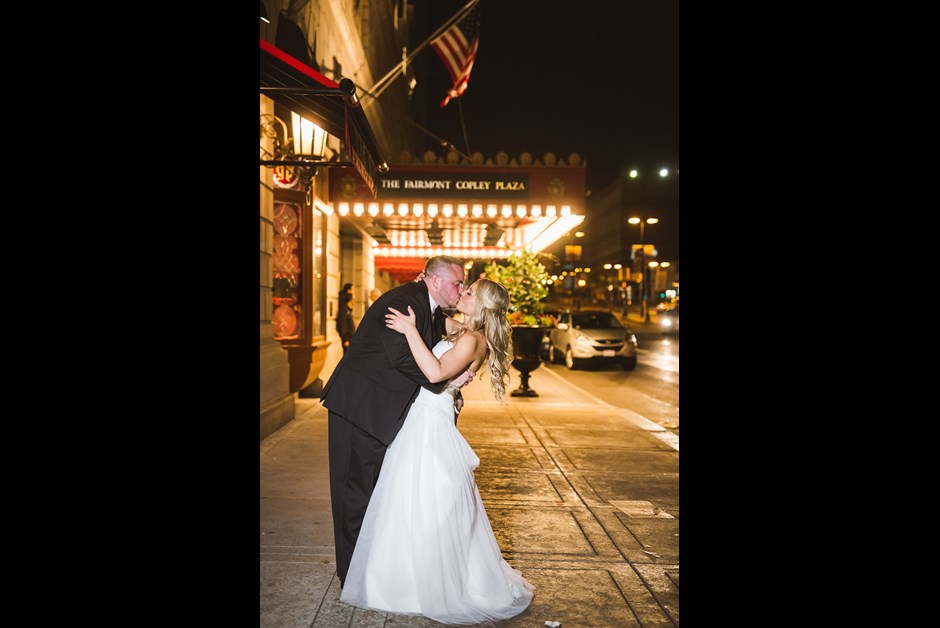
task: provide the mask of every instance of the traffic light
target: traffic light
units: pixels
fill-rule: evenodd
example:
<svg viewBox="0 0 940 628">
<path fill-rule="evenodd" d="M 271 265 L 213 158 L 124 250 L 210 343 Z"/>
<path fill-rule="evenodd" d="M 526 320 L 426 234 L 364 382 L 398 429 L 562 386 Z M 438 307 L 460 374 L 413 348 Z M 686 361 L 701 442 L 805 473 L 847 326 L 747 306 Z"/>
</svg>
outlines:
<svg viewBox="0 0 940 628">
<path fill-rule="evenodd" d="M 666 296 L 666 295 L 665 291 L 661 291 L 659 294 L 659 298 L 660 300 L 664 300 Z"/>
</svg>

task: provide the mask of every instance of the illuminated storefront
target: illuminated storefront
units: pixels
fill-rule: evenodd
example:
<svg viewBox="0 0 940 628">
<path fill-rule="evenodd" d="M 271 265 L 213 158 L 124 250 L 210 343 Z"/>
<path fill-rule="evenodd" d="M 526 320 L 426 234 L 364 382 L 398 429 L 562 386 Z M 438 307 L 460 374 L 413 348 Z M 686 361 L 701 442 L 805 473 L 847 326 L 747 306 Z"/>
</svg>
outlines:
<svg viewBox="0 0 940 628">
<path fill-rule="evenodd" d="M 375 198 L 351 169 L 331 169 L 328 204 L 341 219 L 354 227 L 372 250 L 376 269 L 387 272 L 401 282 L 413 280 L 429 257 L 444 254 L 466 259 L 486 261 L 505 258 L 512 249 L 544 250 L 584 219 L 585 191 L 585 170 L 583 166 L 555 165 L 461 165 L 434 164 L 391 166 L 377 177 Z"/>
<path fill-rule="evenodd" d="M 346 78 L 337 83 L 262 38 L 260 42 L 260 107 L 261 257 L 261 438 L 293 418 L 293 396 L 316 381 L 325 364 L 328 346 L 328 321 L 333 317 L 327 296 L 328 274 L 327 220 L 333 212 L 320 197 L 325 193 L 329 168 L 346 168 L 368 196 L 374 193 L 376 177 L 385 164 L 379 154 L 375 138 L 358 102 L 355 86 Z"/>
</svg>

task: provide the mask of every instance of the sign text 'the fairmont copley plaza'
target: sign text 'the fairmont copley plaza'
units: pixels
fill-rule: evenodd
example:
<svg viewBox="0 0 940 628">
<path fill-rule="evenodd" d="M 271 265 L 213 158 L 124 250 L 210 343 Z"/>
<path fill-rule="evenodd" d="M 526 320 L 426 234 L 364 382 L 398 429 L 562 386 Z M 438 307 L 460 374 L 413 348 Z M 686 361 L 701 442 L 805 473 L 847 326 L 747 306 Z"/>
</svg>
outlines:
<svg viewBox="0 0 940 628">
<path fill-rule="evenodd" d="M 400 193 L 410 196 L 420 195 L 423 190 L 435 196 L 452 194 L 457 197 L 462 193 L 469 193 L 478 197 L 487 196 L 492 192 L 498 196 L 513 196 L 512 192 L 525 192 L 527 188 L 527 175 L 477 175 L 469 177 L 465 175 L 442 174 L 431 177 L 425 176 L 416 177 L 412 176 L 382 178 L 379 183 L 379 188 L 384 195 L 393 196 Z"/>
<path fill-rule="evenodd" d="M 574 208 L 583 208 L 585 188 L 583 167 L 553 167 L 545 166 L 498 168 L 483 166 L 437 166 L 393 167 L 387 172 L 380 172 L 376 182 L 377 193 L 374 198 L 357 177 L 341 172 L 330 173 L 330 201 L 373 201 L 410 199 L 421 200 L 476 200 L 494 202 L 502 201 L 553 204 L 569 204 Z"/>
</svg>

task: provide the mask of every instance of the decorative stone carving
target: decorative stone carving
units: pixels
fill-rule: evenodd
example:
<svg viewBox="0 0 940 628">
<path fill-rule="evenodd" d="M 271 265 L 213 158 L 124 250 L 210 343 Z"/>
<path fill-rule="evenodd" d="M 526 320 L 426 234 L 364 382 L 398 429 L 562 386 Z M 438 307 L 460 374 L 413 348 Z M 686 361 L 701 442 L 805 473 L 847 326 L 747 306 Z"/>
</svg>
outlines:
<svg viewBox="0 0 940 628">
<path fill-rule="evenodd" d="M 579 167 L 586 166 L 586 162 L 578 152 L 571 152 L 566 159 L 559 159 L 554 152 L 546 152 L 542 159 L 534 158 L 532 153 L 528 151 L 521 152 L 517 158 L 511 158 L 506 151 L 498 151 L 493 158 L 486 158 L 481 151 L 476 151 L 468 156 L 462 156 L 452 145 L 443 157 L 433 150 L 426 150 L 421 157 L 414 156 L 407 150 L 401 150 L 395 163 L 400 165 L 419 164 L 478 165 L 493 165 L 515 167 L 546 166 L 569 167 Z"/>
<path fill-rule="evenodd" d="M 564 193 L 564 181 L 556 177 L 554 177 L 548 182 L 546 191 L 550 197 L 561 197 Z"/>
</svg>

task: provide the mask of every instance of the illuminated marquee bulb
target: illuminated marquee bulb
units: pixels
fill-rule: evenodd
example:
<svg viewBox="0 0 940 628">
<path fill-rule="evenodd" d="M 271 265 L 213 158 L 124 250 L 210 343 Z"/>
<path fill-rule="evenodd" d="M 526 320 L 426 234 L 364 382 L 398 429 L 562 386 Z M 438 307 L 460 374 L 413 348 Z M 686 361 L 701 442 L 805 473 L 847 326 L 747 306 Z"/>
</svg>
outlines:
<svg viewBox="0 0 940 628">
<path fill-rule="evenodd" d="M 341 216 L 345 216 L 348 215 L 349 211 L 349 204 L 345 202 L 341 202 L 343 203 L 340 203 L 338 208 L 338 212 Z"/>
<path fill-rule="evenodd" d="M 483 209 L 481 204 L 474 204 L 472 207 L 472 213 L 473 217 L 478 218 L 482 216 Z"/>
<path fill-rule="evenodd" d="M 379 204 L 374 202 L 370 203 L 369 204 L 369 212 L 370 216 L 374 217 L 378 215 L 379 211 Z"/>
<path fill-rule="evenodd" d="M 394 208 L 392 204 L 390 203 L 385 203 L 383 206 L 383 211 L 384 215 L 390 217 L 394 212 Z"/>
<path fill-rule="evenodd" d="M 419 217 L 423 214 L 423 204 L 419 203 L 417 203 L 412 205 L 412 211 L 414 215 L 414 216 Z"/>
<path fill-rule="evenodd" d="M 492 204 L 491 204 L 487 206 L 487 216 L 491 218 L 492 218 L 496 217 L 497 213 L 497 209 L 496 205 Z"/>
<path fill-rule="evenodd" d="M 354 203 L 353 208 L 354 213 L 358 218 L 358 216 L 362 216 L 364 212 L 364 204 L 360 202 L 356 202 L 358 203 Z"/>
</svg>

